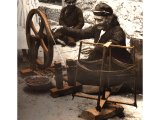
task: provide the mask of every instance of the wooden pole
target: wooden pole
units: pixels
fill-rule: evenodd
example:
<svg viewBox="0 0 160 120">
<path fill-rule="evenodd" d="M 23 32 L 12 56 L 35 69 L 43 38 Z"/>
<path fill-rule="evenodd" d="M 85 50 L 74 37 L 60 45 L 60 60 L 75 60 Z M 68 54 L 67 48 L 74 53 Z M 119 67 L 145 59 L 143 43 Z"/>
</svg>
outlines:
<svg viewBox="0 0 160 120">
<path fill-rule="evenodd" d="M 62 0 L 62 9 L 65 5 L 65 4 L 64 0 Z"/>
<path fill-rule="evenodd" d="M 55 61 L 54 63 L 55 69 L 55 74 L 56 86 L 58 89 L 62 89 L 63 87 L 63 83 L 62 70 L 62 66 L 60 62 Z"/>
</svg>

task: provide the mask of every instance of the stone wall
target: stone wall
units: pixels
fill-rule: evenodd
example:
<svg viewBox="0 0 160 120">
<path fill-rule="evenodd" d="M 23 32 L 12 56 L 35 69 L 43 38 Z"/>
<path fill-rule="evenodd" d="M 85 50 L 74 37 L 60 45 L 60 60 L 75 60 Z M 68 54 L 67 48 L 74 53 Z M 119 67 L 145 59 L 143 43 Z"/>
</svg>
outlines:
<svg viewBox="0 0 160 120">
<path fill-rule="evenodd" d="M 143 34 L 143 4 L 142 0 L 77 0 L 77 6 L 82 9 L 85 21 L 86 24 L 84 25 L 88 26 L 94 23 L 94 16 L 92 11 L 94 10 L 94 6 L 98 3 L 102 2 L 106 3 L 112 7 L 114 11 L 115 12 L 113 13 L 117 15 L 122 28 L 123 28 L 126 33 L 130 36 L 141 38 Z M 57 7 L 56 5 L 49 5 L 49 4 L 44 6 L 44 4 L 42 4 L 45 8 L 46 13 L 48 17 L 50 20 L 58 22 L 59 14 L 60 16 L 60 11 L 62 7 L 60 6 Z"/>
<path fill-rule="evenodd" d="M 62 6 L 56 5 L 45 3 L 40 2 L 40 7 L 44 10 L 46 14 L 48 19 L 51 26 L 54 25 L 58 25 L 58 19 L 60 15 L 60 12 L 62 8 Z"/>
<path fill-rule="evenodd" d="M 85 22 L 90 23 L 94 23 L 93 16 L 92 10 L 93 10 L 95 5 L 101 2 L 103 2 L 109 5 L 113 8 L 115 14 L 118 16 L 121 26 L 129 36 L 134 36 L 141 37 L 136 35 L 142 35 L 143 33 L 143 11 L 142 4 L 143 6 L 142 0 L 78 0 L 77 3 L 78 6 L 84 11 L 83 13 L 85 18 Z"/>
</svg>

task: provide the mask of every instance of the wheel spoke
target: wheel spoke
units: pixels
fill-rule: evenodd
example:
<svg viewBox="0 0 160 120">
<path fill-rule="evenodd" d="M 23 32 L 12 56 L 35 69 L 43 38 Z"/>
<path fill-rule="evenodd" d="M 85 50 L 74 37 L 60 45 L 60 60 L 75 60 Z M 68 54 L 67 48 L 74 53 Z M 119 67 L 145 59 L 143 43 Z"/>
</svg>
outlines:
<svg viewBox="0 0 160 120">
<path fill-rule="evenodd" d="M 31 21 L 31 28 L 33 31 L 35 35 L 38 39 L 40 43 L 40 44 L 43 49 L 46 55 L 48 53 L 48 49 L 45 44 L 43 40 L 39 35 L 38 32 L 35 27 L 33 23 L 33 21 Z"/>
<path fill-rule="evenodd" d="M 39 33 L 38 31 L 39 36 L 44 37 L 42 36 L 47 36 L 46 30 L 44 25 L 43 21 L 41 21 L 40 26 Z"/>
<path fill-rule="evenodd" d="M 43 39 L 41 38 L 39 38 L 41 47 L 42 47 L 46 55 L 48 53 L 48 49 L 45 44 Z"/>
</svg>

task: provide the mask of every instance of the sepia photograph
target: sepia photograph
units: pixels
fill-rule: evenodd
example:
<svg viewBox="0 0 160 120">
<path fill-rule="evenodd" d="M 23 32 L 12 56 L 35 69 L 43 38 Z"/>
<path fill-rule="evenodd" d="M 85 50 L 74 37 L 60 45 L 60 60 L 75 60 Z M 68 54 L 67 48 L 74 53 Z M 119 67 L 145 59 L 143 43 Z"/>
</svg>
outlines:
<svg viewBox="0 0 160 120">
<path fill-rule="evenodd" d="M 16 6 L 17 10 L 17 62 L 17 119 L 20 120 L 143 120 L 143 0 L 17 0 Z"/>
</svg>

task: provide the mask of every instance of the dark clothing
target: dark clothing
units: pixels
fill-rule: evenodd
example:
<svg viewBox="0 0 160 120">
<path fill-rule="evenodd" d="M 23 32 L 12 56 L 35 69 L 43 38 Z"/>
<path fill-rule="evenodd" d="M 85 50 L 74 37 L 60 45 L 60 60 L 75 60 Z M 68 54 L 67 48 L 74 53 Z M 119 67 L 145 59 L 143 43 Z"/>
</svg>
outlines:
<svg viewBox="0 0 160 120">
<path fill-rule="evenodd" d="M 80 29 L 82 28 L 84 24 L 84 20 L 82 10 L 79 8 L 75 6 L 74 6 L 71 8 L 70 8 L 67 6 L 65 7 L 61 10 L 61 12 L 59 20 L 59 24 L 63 26 L 76 28 Z"/>
<path fill-rule="evenodd" d="M 114 44 L 125 46 L 126 45 L 125 42 L 126 37 L 124 32 L 122 28 L 118 25 L 112 26 L 112 28 L 108 29 L 99 39 L 101 30 L 98 29 L 96 25 L 91 27 L 90 27 L 83 30 L 72 29 L 70 28 L 64 27 L 61 31 L 63 35 L 68 35 L 75 38 L 79 40 L 81 39 L 85 39 L 94 38 L 94 42 L 97 43 L 99 40 L 99 43 L 105 43 L 109 41 L 111 41 L 113 45 Z M 112 56 L 117 59 L 121 61 L 126 63 L 130 63 L 132 62 L 130 53 L 125 49 L 117 48 L 112 48 Z M 101 59 L 102 57 L 102 48 L 100 49 L 99 47 L 95 47 L 94 51 L 90 54 L 89 59 L 92 60 Z"/>
<path fill-rule="evenodd" d="M 94 43 L 105 43 L 110 41 L 113 43 L 111 44 L 126 46 L 126 42 L 125 41 L 126 37 L 125 33 L 118 23 L 116 16 L 113 16 L 113 19 L 109 25 L 109 23 L 104 24 L 103 29 L 105 30 L 105 32 L 100 38 L 101 30 L 97 28 L 103 28 L 100 25 L 95 25 L 85 29 L 76 29 L 65 27 L 62 28 L 57 31 L 58 32 L 62 33 L 64 35 L 70 36 L 76 39 L 77 41 L 83 39 L 87 39 L 92 38 L 94 39 Z M 98 69 L 98 62 L 96 65 L 96 62 L 91 64 L 84 62 L 85 63 L 81 63 L 83 67 L 77 64 L 77 71 L 78 69 L 77 79 L 81 84 L 98 85 L 99 85 L 99 74 L 94 73 L 87 70 L 84 68 L 90 68 L 90 70 Z M 105 74 L 102 79 L 103 83 L 101 83 L 104 90 L 108 85 L 108 88 L 106 89 L 110 89 L 111 93 L 115 93 L 114 94 L 121 91 L 123 89 L 128 90 L 130 89 L 126 89 L 126 85 L 124 84 L 128 84 L 127 82 L 123 80 L 130 79 L 129 74 L 127 73 L 129 75 L 124 76 L 109 76 L 110 78 L 110 83 L 107 82 L 108 78 L 108 75 Z M 126 49 L 122 48 L 117 48 L 113 47 L 111 51 L 112 57 L 113 57 L 118 60 L 121 61 L 120 64 L 127 63 L 133 63 L 131 57 L 131 55 Z M 87 60 L 95 62 L 93 61 L 95 60 L 102 59 L 103 52 L 103 48 L 98 46 L 97 46 L 93 49 L 92 53 L 91 51 Z M 112 64 L 112 70 L 123 69 L 115 64 Z M 107 67 L 109 66 L 106 66 L 105 70 L 109 69 Z M 108 59 L 106 59 L 107 64 L 108 63 Z M 99 67 L 101 68 L 101 63 Z M 108 55 L 107 53 L 106 56 Z"/>
<path fill-rule="evenodd" d="M 68 6 L 64 7 L 61 11 L 61 12 L 59 20 L 59 24 L 66 27 L 70 27 L 78 29 L 81 29 L 82 28 L 84 24 L 84 20 L 82 10 L 79 8 L 75 6 Z M 73 37 L 66 35 L 63 35 L 59 36 L 59 39 L 63 40 L 66 44 L 70 46 L 74 46 L 76 45 L 75 38 L 71 38 Z"/>
<path fill-rule="evenodd" d="M 121 27 L 120 26 L 116 16 L 114 14 L 111 22 L 107 21 L 107 18 L 104 22 L 85 29 L 75 29 L 67 27 L 64 27 L 56 31 L 62 33 L 62 35 L 69 36 L 70 36 L 77 40 L 93 38 L 94 39 L 94 43 L 101 43 L 112 42 L 112 44 L 126 46 L 126 42 L 125 41 L 126 37 L 125 33 Z M 77 75 L 77 80 L 82 84 L 99 85 L 99 73 L 97 74 L 92 72 L 88 70 L 88 68 L 92 68 L 90 70 L 94 69 L 95 66 L 97 70 L 98 64 L 94 63 L 89 64 L 85 62 L 83 63 L 81 63 L 83 67 L 77 64 L 77 70 L 79 70 L 79 71 Z M 107 86 L 110 87 L 112 86 L 112 88 L 109 88 L 111 92 L 117 93 L 124 86 L 125 82 L 124 80 L 128 79 L 130 77 L 126 76 L 108 76 L 109 75 L 105 76 L 103 73 L 102 83 L 101 84 L 104 90 Z M 131 55 L 130 54 L 126 49 L 122 48 L 117 48 L 113 47 L 111 51 L 112 57 L 120 61 L 122 61 L 118 63 L 124 64 L 122 62 L 127 63 L 132 63 Z M 92 53 L 91 51 L 87 60 L 90 60 L 94 62 L 94 60 L 102 59 L 103 52 L 103 48 L 98 46 L 97 46 L 93 49 Z M 100 37 L 101 32 L 100 28 L 101 29 L 105 30 L 105 33 Z M 119 66 L 114 66 L 114 64 L 112 64 L 112 67 L 116 67 L 113 70 L 117 68 L 118 67 L 119 69 Z M 110 82 L 108 85 L 107 79 L 108 81 L 108 77 L 110 77 Z M 109 68 L 105 68 L 106 71 Z M 93 68 L 91 67 L 93 64 Z M 107 53 L 106 56 L 108 55 Z M 84 68 L 86 67 L 87 69 Z"/>
</svg>

